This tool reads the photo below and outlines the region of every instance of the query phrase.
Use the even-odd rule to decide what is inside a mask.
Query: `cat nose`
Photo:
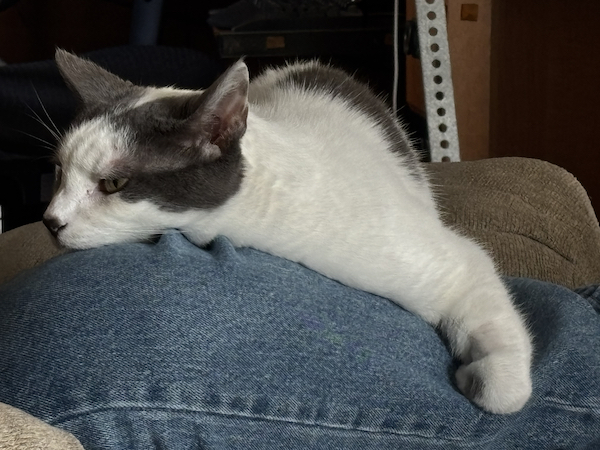
[[[66,223],[62,223],[55,217],[46,217],[44,216],[42,221],[47,228],[54,237],[57,237],[60,231],[66,227],[67,225]]]

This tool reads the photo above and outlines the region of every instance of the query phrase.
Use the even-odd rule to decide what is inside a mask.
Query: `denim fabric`
[[[600,314],[600,285],[592,285],[590,286],[585,286],[578,289],[576,291],[578,294],[587,299],[594,309]]]
[[[127,244],[77,252],[58,257],[0,287],[0,401],[22,409],[51,424],[75,434],[87,450],[212,449],[549,449],[600,449],[600,318],[584,297],[561,287],[527,279],[507,280],[529,322],[535,340],[534,395],[522,411],[505,417],[486,413],[471,404],[457,391],[452,382],[456,365],[434,328],[387,300],[342,285],[294,263],[251,249],[236,249],[223,237],[201,250],[176,232],[167,233],[155,244]],[[600,293],[590,287],[586,295],[600,297]]]

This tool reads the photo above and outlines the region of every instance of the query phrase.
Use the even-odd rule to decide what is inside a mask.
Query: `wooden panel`
[[[490,66],[491,36],[491,16],[492,0],[470,0],[466,2],[455,0],[447,0],[448,35],[449,39],[459,138],[462,160],[473,160],[489,157]],[[465,9],[471,13],[465,15]]]
[[[600,122],[600,90],[597,86],[600,69],[600,59],[589,52],[600,50],[600,27],[596,24],[600,17],[600,2],[561,0],[542,2],[535,0],[522,0],[517,2],[494,1],[491,109],[491,156],[528,156],[550,161],[567,169],[577,177],[587,190],[597,211],[600,207],[600,184],[597,180],[600,161],[597,130]]]

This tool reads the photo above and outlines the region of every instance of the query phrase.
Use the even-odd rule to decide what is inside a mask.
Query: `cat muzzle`
[[[60,222],[57,218],[53,217],[44,217],[42,221],[43,223],[54,237],[57,238],[60,231],[64,229],[67,225],[66,223],[64,224]]]

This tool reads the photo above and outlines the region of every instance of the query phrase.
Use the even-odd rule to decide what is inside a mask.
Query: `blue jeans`
[[[487,414],[467,401],[452,384],[455,364],[436,330],[388,300],[347,287],[292,262],[251,249],[236,249],[224,238],[218,238],[205,249],[197,248],[176,232],[169,232],[155,244],[128,244],[72,253],[56,258],[0,287],[0,399],[76,436],[87,450],[100,449],[445,449],[600,449],[600,318],[590,303],[600,298],[600,290],[588,287],[583,297],[565,288],[527,279],[506,280],[529,322],[535,341],[532,398],[521,412],[506,416]]]

